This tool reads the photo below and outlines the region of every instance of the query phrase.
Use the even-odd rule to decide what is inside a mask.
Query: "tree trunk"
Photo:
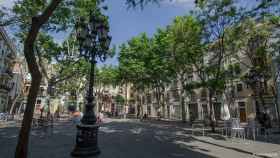
[[[34,76],[35,79],[32,79],[31,86],[28,96],[26,108],[24,113],[24,117],[22,123],[22,125],[18,139],[18,143],[16,149],[15,158],[27,158],[28,150],[29,135],[31,127],[34,109],[38,91],[40,87],[41,79],[40,73],[38,76]]]
[[[139,114],[141,119],[143,116],[143,112],[144,114],[143,109],[143,94],[141,91],[140,100],[140,109]]]
[[[165,103],[166,98],[165,94],[165,90],[164,86],[161,86],[160,93],[160,97],[161,95],[160,100],[161,102],[160,103],[163,110],[162,109],[163,113],[162,111],[163,115],[163,118],[168,118],[169,119],[168,115],[166,109],[167,111],[167,107]]]
[[[275,100],[274,98],[275,102],[274,100],[275,104],[276,114],[277,115],[278,127],[280,130],[280,120],[279,116],[280,118],[279,110],[278,97],[279,96],[275,96]]]
[[[179,90],[179,95],[181,108],[181,112],[182,122],[185,123],[186,123],[186,112],[185,101],[184,94],[184,90],[182,88],[184,87],[180,87]]]
[[[15,153],[15,158],[27,158],[28,150],[28,145],[30,129],[31,127],[34,110],[36,99],[40,85],[42,77],[39,68],[34,51],[34,44],[40,29],[48,20],[61,1],[62,0],[52,0],[50,3],[42,13],[41,15],[32,18],[32,21],[30,29],[28,33],[27,37],[24,42],[24,56],[25,56],[29,71],[31,74],[32,79],[31,82],[31,87],[28,95],[26,108],[24,114],[23,122],[22,123],[22,127],[19,134],[18,141]]]
[[[130,106],[129,108],[128,97],[128,95],[127,97],[128,93],[127,91],[128,91],[127,81],[125,84],[125,106],[129,111]],[[129,112],[128,110],[127,113]]]
[[[210,115],[210,119],[209,117],[210,121],[211,131],[214,132],[215,132],[215,121],[214,116],[215,118],[214,113],[214,109],[213,111],[214,108],[212,100],[213,95],[213,91],[211,90],[209,90],[209,101]]]
[[[166,108],[164,100],[165,98],[164,97],[164,93],[161,93],[161,104],[160,102],[162,109],[162,116],[163,118],[167,118],[166,115]]]
[[[166,106],[168,105],[168,101],[169,99],[167,93],[169,93],[165,90],[167,89],[164,89],[164,93],[163,97],[164,95],[163,102],[164,105],[162,106],[165,106],[167,111],[167,118],[170,119],[171,119],[170,114],[170,106]]]
[[[277,82],[275,80],[274,84],[275,84],[274,88],[273,85],[271,88],[273,93],[274,99],[275,108],[277,117],[278,125],[279,130],[280,128],[280,118],[279,105],[278,101],[279,97],[278,99],[278,94],[279,94],[277,86]]]
[[[263,107],[265,103],[265,102],[262,95],[260,91],[260,87],[256,87],[255,85],[250,85],[251,88],[253,92],[256,104],[256,118],[259,123],[263,126],[262,116],[261,114],[260,105],[261,103]],[[258,98],[261,101],[259,102],[258,103]]]

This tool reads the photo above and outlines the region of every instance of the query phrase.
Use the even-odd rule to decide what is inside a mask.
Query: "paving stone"
[[[280,158],[280,145],[276,144],[258,141],[243,141],[239,140],[233,141],[224,138],[219,135],[196,136],[191,135],[189,127],[180,123],[155,121],[149,122],[141,122],[137,120],[121,119],[106,119],[100,128],[99,135],[99,146],[101,150],[101,154],[97,158],[187,158],[252,158],[263,157]],[[30,146],[29,149],[29,158],[70,158],[70,153],[74,146],[75,142],[76,128],[71,122],[56,122],[54,128],[40,129],[36,129],[31,132]],[[7,127],[5,128],[0,128],[0,158],[13,158],[13,155],[17,139],[17,135],[19,130],[17,127]]]

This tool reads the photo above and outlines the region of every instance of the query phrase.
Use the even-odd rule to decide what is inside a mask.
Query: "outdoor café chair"
[[[241,138],[245,139],[245,130],[244,128],[240,126],[240,120],[238,118],[234,118],[232,119],[231,128],[231,138],[238,137],[236,138]]]

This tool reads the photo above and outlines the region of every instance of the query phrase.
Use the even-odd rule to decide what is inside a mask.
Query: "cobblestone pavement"
[[[99,146],[102,152],[98,158],[187,158],[252,158],[265,157],[280,158],[280,145],[271,143],[237,140],[229,140],[219,135],[209,134],[206,136],[192,136],[187,126],[178,123],[152,122],[140,122],[136,120],[107,119],[104,124],[100,127],[99,138]],[[75,138],[76,130],[74,125],[70,122],[61,122],[55,124],[54,128],[40,129],[33,130],[30,142],[29,155],[30,158],[70,158],[70,153],[75,143]],[[18,128],[14,127],[7,127],[5,128],[0,128],[0,158],[12,158],[17,140]]]

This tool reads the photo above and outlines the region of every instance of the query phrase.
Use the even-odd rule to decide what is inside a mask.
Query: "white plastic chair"
[[[221,133],[225,136],[229,136],[229,135],[231,128],[231,120],[225,120],[223,124],[223,129],[222,127],[223,133]]]
[[[256,141],[256,133],[258,133],[258,127],[256,125],[256,121],[254,120],[249,120],[248,122],[247,129],[246,133],[247,137],[252,137],[254,141],[255,139]]]
[[[245,130],[244,128],[240,126],[240,120],[238,118],[234,118],[232,119],[231,128],[231,138],[235,138],[233,137],[239,138],[243,138],[245,141]]]
[[[192,126],[192,134],[193,136],[195,132],[202,132],[202,135],[205,136],[205,125],[202,123],[193,123]]]

